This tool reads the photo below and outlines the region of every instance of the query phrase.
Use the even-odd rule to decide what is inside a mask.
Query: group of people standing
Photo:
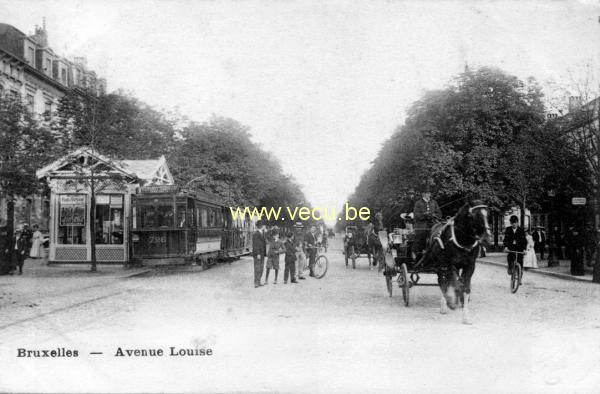
[[[37,225],[34,225],[32,230],[26,223],[24,226],[18,226],[13,235],[9,234],[6,226],[0,226],[0,275],[13,274],[16,272],[20,275],[22,274],[24,262],[26,258],[42,258],[43,236]]]
[[[277,284],[278,274],[280,267],[280,255],[284,253],[284,284],[291,283],[299,283],[298,280],[304,280],[303,272],[306,260],[309,259],[309,264],[310,276],[314,276],[314,266],[317,252],[318,242],[317,230],[315,226],[311,226],[309,232],[305,234],[299,231],[288,231],[284,233],[284,241],[280,240],[280,230],[275,227],[268,231],[265,221],[259,220],[256,224],[257,229],[254,233],[252,239],[252,254],[254,261],[254,282],[255,288],[267,285],[269,279],[270,271],[274,270],[274,279],[273,284]],[[263,271],[265,274],[264,283],[262,280]],[[266,271],[265,268],[265,257],[266,259]]]

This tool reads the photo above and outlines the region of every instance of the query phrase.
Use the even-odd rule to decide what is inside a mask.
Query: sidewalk
[[[541,268],[535,269],[526,269],[528,273],[535,273],[543,275],[551,276],[563,279],[570,280],[588,282],[588,283],[592,281],[592,267],[585,266],[585,276],[574,276],[570,274],[570,260],[559,260],[559,266],[553,267],[547,267],[547,260],[538,260],[538,266]],[[486,257],[480,258],[479,257],[478,262],[483,263],[505,267],[507,267],[506,253],[487,253]]]
[[[37,259],[25,259],[22,276],[17,274],[0,276],[0,307],[8,314],[3,318],[15,320],[24,319],[54,309],[60,309],[66,301],[61,300],[61,296],[72,303],[94,297],[94,294],[100,294],[108,289],[119,280],[143,274],[152,270],[145,268],[124,269],[122,264],[98,264],[96,272],[90,272],[90,264],[81,264],[47,265],[47,258]],[[18,308],[12,309],[10,313],[6,312],[6,307]],[[3,320],[0,316],[0,328]]]
[[[90,263],[80,264],[57,264],[47,265],[47,252],[46,256],[40,259],[35,259],[29,258],[25,260],[23,268],[23,275],[18,275],[15,271],[14,277],[56,278],[77,277],[98,277],[107,278],[111,277],[116,279],[129,277],[143,274],[151,270],[145,267],[128,268],[124,268],[123,264],[97,264],[97,272],[90,272]],[[5,275],[0,278],[10,278],[12,275]]]

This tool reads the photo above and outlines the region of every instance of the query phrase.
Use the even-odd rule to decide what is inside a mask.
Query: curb
[[[142,269],[144,270],[140,270],[140,271],[127,274],[118,276],[118,278],[130,278],[143,275],[147,273],[153,271],[150,269]]]
[[[526,273],[533,273],[541,275],[549,276],[565,280],[584,282],[589,283],[594,283],[590,279],[586,279],[579,277],[566,274],[558,273],[554,272],[546,271],[542,269],[529,269]],[[478,262],[501,267],[505,268],[508,266],[505,264],[490,260],[480,258],[476,261]]]

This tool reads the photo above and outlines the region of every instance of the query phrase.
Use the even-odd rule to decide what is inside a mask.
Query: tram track
[[[6,324],[0,325],[0,331],[9,328],[33,321],[42,318],[58,313],[70,310],[88,304],[106,299],[117,296],[123,294],[127,293],[131,290],[122,290],[114,293],[106,294],[89,299],[84,300],[50,310],[51,311],[44,312],[25,318],[20,319]],[[91,286],[85,289],[95,288],[100,286]],[[72,291],[67,293],[73,293]]]

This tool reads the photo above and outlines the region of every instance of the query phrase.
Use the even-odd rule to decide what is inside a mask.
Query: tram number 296
[[[149,234],[148,241],[149,243],[154,244],[166,243],[166,235],[154,234],[150,235]]]

